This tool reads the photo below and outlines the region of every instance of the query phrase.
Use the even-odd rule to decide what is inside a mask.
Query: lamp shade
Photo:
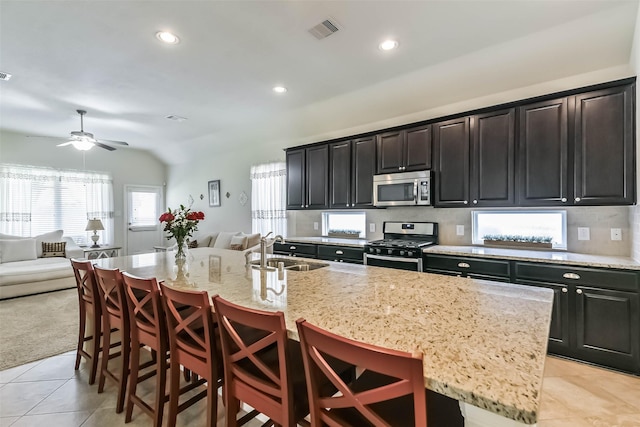
[[[87,224],[85,231],[89,231],[104,230],[104,227],[100,219],[90,219]]]

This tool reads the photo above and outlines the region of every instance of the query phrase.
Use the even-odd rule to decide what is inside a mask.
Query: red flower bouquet
[[[177,245],[176,259],[182,259],[186,258],[186,254],[184,250],[187,238],[192,237],[192,233],[197,230],[198,221],[204,220],[204,212],[192,211],[181,204],[179,208],[172,211],[170,208],[160,216],[159,221],[165,224],[164,231],[167,232],[167,239],[175,238]]]

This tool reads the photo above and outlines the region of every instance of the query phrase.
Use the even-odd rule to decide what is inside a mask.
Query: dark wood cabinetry
[[[574,189],[574,203],[578,205],[597,205],[630,204],[634,203],[635,185],[633,169],[634,160],[633,127],[633,107],[634,97],[632,86],[625,86],[575,95],[575,106]]]
[[[378,152],[377,169],[377,174],[414,171],[431,169],[431,126],[423,126],[410,129],[397,131],[388,132],[377,135],[377,148]]]
[[[363,259],[364,251],[362,247],[351,247],[332,245],[318,245],[318,258],[324,260],[353,263],[358,264],[363,264]]]
[[[315,146],[287,151],[286,155],[287,163],[287,209],[320,209],[327,208],[329,204],[328,180],[329,152],[328,145]]]
[[[430,254],[424,256],[424,271],[433,273],[485,279],[510,282],[511,268],[509,261],[455,256]]]
[[[470,156],[470,141],[469,116],[457,119],[434,124],[434,135],[435,185],[435,207],[451,207],[468,206],[469,202]]]
[[[373,177],[375,169],[375,141],[373,137],[369,137],[329,144],[330,158],[330,172],[329,181],[330,189],[329,196],[330,200],[329,208],[348,208],[355,207],[364,208],[372,206]]]
[[[273,253],[276,254],[290,256],[298,256],[308,258],[317,258],[317,245],[313,244],[305,243],[283,243],[275,242],[273,246]]]
[[[568,166],[568,125],[567,98],[544,101],[523,106],[519,108],[519,173],[520,177],[519,181],[518,204],[523,205],[565,205],[569,199]]]
[[[512,206],[515,202],[515,109],[510,109],[472,116],[471,119],[471,160],[470,197],[472,206]]]
[[[555,292],[554,305],[550,334],[549,351],[554,353],[640,374],[640,315],[639,276],[638,272],[552,265],[545,265],[523,262],[514,262],[515,283],[552,288]]]

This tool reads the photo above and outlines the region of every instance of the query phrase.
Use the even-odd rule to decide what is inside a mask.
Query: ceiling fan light
[[[180,39],[175,35],[169,32],[164,31],[160,31],[156,33],[156,38],[163,42],[167,44],[175,44],[179,43]]]
[[[79,139],[81,140],[76,140],[72,141],[72,145],[78,150],[83,151],[87,151],[94,147],[95,145],[94,143],[85,139]]]

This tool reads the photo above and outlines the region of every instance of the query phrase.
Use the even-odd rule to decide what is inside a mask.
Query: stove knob
[[[388,249],[387,251],[389,255],[392,255],[393,253],[393,249]]]
[[[414,252],[412,251],[407,251],[407,255],[408,257],[412,257],[414,254]]]
[[[375,251],[375,249],[373,248],[369,248],[369,252],[372,253],[376,252]]]
[[[399,256],[404,256],[405,255],[405,251],[404,250],[400,250],[399,254],[401,255]]]
[[[376,253],[379,254],[381,253],[381,249],[377,248],[379,249],[376,249]]]

